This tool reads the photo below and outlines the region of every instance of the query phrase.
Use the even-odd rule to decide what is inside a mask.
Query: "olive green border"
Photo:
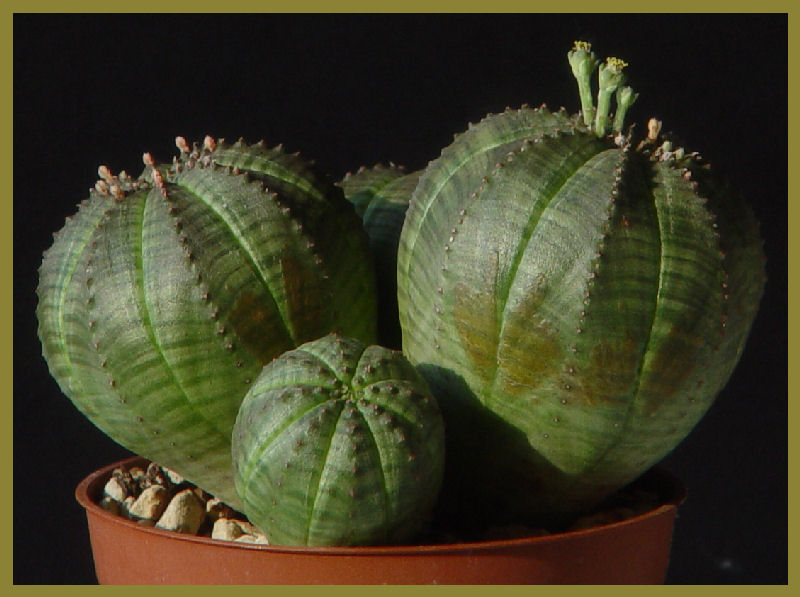
[[[641,2],[615,2],[611,5],[575,0],[569,3],[569,10],[553,10],[554,3],[541,4],[517,0],[488,2],[441,0],[435,2],[411,0],[376,10],[377,3],[363,0],[340,2],[313,0],[295,0],[290,3],[266,2],[241,2],[236,12],[654,12],[760,12],[789,13],[789,106],[798,101],[797,45],[793,15],[788,2],[761,1],[757,4],[736,1],[648,3],[651,10],[644,10]],[[0,335],[5,339],[2,377],[5,381],[4,394],[3,436],[7,445],[7,472],[13,468],[12,368],[13,356],[12,308],[13,296],[13,198],[13,121],[13,13],[18,12],[108,12],[110,4],[97,2],[59,3],[50,1],[12,2],[3,16],[2,41],[5,85],[2,99],[8,108],[4,121],[2,149],[7,167],[4,179],[7,192],[1,207],[8,212],[0,240],[6,248],[2,261],[3,277],[10,280],[2,296],[2,306],[7,314],[1,324]],[[795,578],[797,525],[796,509],[791,507],[796,495],[796,473],[791,472],[797,446],[794,436],[790,433],[789,516],[789,586],[698,587],[501,587],[503,594],[526,595],[589,593],[593,596],[632,594],[639,595],[663,591],[685,597],[687,593],[716,593],[728,596],[748,595],[787,590]],[[434,591],[456,595],[495,594],[497,587],[296,587],[238,587],[223,589],[226,593],[232,590],[260,594],[267,589],[271,597],[278,593],[289,595],[324,594],[328,597],[367,595],[383,596]],[[13,528],[11,517],[13,502],[12,488],[0,492],[0,510],[4,515],[4,540],[2,544],[2,568],[6,586],[17,592],[49,592],[49,586],[16,586],[12,584]],[[188,6],[161,2],[140,2],[116,11],[170,12],[184,6],[194,12],[218,12],[218,3],[196,2]],[[162,590],[210,594],[221,589],[208,587],[192,588],[187,587],[149,588],[98,587],[96,590],[124,593]],[[790,167],[788,215],[791,224],[797,217],[798,191],[795,170]],[[798,122],[796,118],[789,118],[789,152],[787,162],[790,166],[797,156]],[[789,308],[789,346],[794,347],[797,318]],[[790,308],[796,284],[796,272],[790,267],[788,274]],[[797,244],[792,235],[788,240],[789,263],[795,263]],[[796,409],[789,403],[789,427],[797,428]],[[67,592],[94,590],[86,587],[59,587],[55,590]],[[789,397],[796,393],[796,378],[789,373]],[[790,360],[788,373],[797,370]],[[6,473],[5,478],[10,481],[13,475]]]

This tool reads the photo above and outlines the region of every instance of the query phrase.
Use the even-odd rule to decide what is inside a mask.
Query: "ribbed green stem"
[[[595,115],[595,111],[591,86],[591,77],[599,63],[595,55],[591,50],[590,44],[586,42],[576,41],[573,49],[568,54],[568,59],[572,68],[572,71],[577,81],[584,123],[591,128]]]
[[[598,73],[599,84],[598,93],[597,111],[595,122],[595,133],[600,137],[605,136],[608,132],[610,124],[610,107],[612,95],[624,81],[624,75],[621,71],[627,64],[621,60],[614,58],[608,58],[606,64],[600,65]]]
[[[628,110],[638,97],[638,93],[634,93],[631,87],[626,86],[618,89],[616,93],[616,103],[617,107],[614,119],[613,130],[616,133],[622,133],[624,126],[624,120]]]

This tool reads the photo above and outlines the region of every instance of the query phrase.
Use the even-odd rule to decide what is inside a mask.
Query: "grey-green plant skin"
[[[397,253],[400,236],[411,196],[417,184],[421,171],[407,173],[402,167],[377,165],[371,168],[361,168],[355,173],[349,173],[337,184],[343,189],[345,196],[354,206],[362,221],[369,238],[369,245],[374,258],[379,308],[378,333],[379,343],[383,346],[399,350],[401,346],[401,333],[398,316],[397,297]]]
[[[447,505],[457,507],[462,496],[475,492],[486,511],[539,524],[569,519],[630,482],[662,458],[690,432],[728,380],[742,352],[762,294],[765,278],[762,242],[754,216],[736,192],[716,180],[698,156],[670,146],[653,126],[647,139],[634,148],[629,134],[599,135],[578,115],[526,107],[488,116],[459,136],[423,172],[408,210],[398,253],[398,295],[404,354],[423,372],[443,411],[448,432]]]
[[[241,141],[231,145],[208,138],[202,148],[178,138],[181,155],[170,165],[157,165],[146,153],[146,167],[139,180],[100,168],[102,178],[46,251],[40,270],[37,316],[44,357],[63,392],[102,431],[129,450],[175,470],[199,486],[237,508],[230,462],[231,433],[241,399],[263,365],[291,348],[336,329],[370,342],[376,334],[376,306],[373,273],[365,234],[355,213],[338,189],[298,155]]]
[[[332,334],[289,351],[265,367],[248,392],[242,404],[234,430],[232,451],[236,485],[247,518],[264,532],[271,544],[294,545],[359,545],[403,543],[412,539],[429,520],[441,484],[444,464],[444,426],[438,406],[424,380],[399,352],[338,335]]]
[[[369,168],[364,166],[360,167],[355,173],[349,172],[336,184],[343,189],[345,197],[353,204],[357,214],[363,219],[370,206],[386,185],[408,174],[403,166],[391,163],[389,165],[377,164]]]

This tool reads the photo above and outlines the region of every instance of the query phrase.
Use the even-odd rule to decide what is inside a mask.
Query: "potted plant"
[[[297,155],[275,148],[207,139],[201,147],[177,140],[181,156],[165,166],[145,153],[145,171],[136,179],[101,168],[97,186],[45,255],[40,274],[40,336],[52,374],[76,406],[112,438],[148,460],[115,465],[89,477],[78,487],[78,498],[87,509],[100,582],[237,583],[500,583],[661,582],[667,566],[672,523],[682,493],[677,483],[651,468],[691,430],[729,378],[744,345],[763,290],[763,253],[756,223],[747,206],[709,172],[698,154],[685,151],[652,119],[640,140],[623,121],[637,94],[625,84],[622,60],[599,62],[587,43],[577,42],[568,57],[579,86],[581,113],[524,107],[489,116],[460,135],[422,173],[362,172],[334,186]],[[203,507],[193,532],[215,520],[234,520],[251,544],[176,533],[162,518],[174,501],[133,505],[145,492],[183,499],[172,510]],[[402,352],[379,346],[377,314],[384,319],[382,344],[402,330]],[[385,213],[373,229],[368,215]],[[600,79],[595,104],[591,78]],[[196,569],[180,563],[188,553]]]

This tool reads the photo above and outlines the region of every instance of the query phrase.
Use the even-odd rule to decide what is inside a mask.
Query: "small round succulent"
[[[288,352],[266,366],[249,390],[238,414],[233,435],[233,462],[235,485],[246,515],[275,544],[310,545],[352,545],[401,543],[410,540],[429,519],[441,484],[444,462],[444,429],[438,405],[421,377],[399,352],[332,333]]]

